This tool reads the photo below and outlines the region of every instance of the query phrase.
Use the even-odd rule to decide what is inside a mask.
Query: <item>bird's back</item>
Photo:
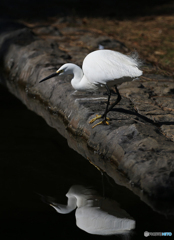
[[[142,75],[142,71],[138,68],[139,66],[139,62],[136,57],[124,55],[124,54],[115,51],[109,50],[97,50],[87,55],[83,62],[83,66],[82,66],[84,74],[86,77],[91,83],[104,85],[105,84],[112,81],[123,78],[134,78]],[[114,83],[117,84],[117,82]]]
[[[120,208],[118,203],[112,200],[99,197],[99,198],[88,200],[86,206],[77,209],[76,212],[76,223],[78,227],[89,233],[93,234],[106,235],[110,235],[114,234],[123,233],[130,230],[135,228],[135,222],[127,212]]]

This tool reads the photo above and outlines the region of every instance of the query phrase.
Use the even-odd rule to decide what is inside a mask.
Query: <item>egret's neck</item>
[[[74,76],[72,80],[71,79],[71,83],[74,89],[79,90],[79,86],[80,82],[83,77],[83,72],[81,68],[79,66],[75,65],[74,66],[72,71]]]
[[[54,205],[50,204],[58,213],[65,214],[69,213],[75,209],[76,207],[76,203],[77,201],[75,197],[71,197],[73,198],[68,198],[68,202],[67,205],[58,204]]]

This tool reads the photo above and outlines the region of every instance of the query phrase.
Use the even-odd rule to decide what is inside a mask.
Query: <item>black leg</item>
[[[105,191],[104,178],[104,172],[101,171],[102,183],[103,197],[104,199],[105,197]]]
[[[104,114],[102,115],[102,119],[104,117],[106,121],[106,116],[109,111],[108,112],[108,108],[110,103],[111,92],[108,86],[107,85],[106,83],[106,87],[108,95],[108,99],[106,108]]]
[[[116,100],[109,108],[107,112],[111,111],[114,107],[116,105],[121,101],[121,96],[118,90],[116,85],[115,84],[115,89],[118,96]]]
[[[106,117],[107,113],[112,110],[114,106],[120,102],[121,98],[121,96],[118,90],[116,85],[115,84],[115,89],[118,96],[115,102],[109,107],[110,102],[111,92],[107,85],[106,84],[106,88],[108,93],[108,98],[107,105],[105,111],[103,115],[96,115],[96,117],[89,121],[90,124],[97,120],[97,119],[104,118],[104,120],[96,124],[91,128],[93,128],[101,124],[105,124],[109,125],[109,123],[110,122],[106,121],[110,119]]]

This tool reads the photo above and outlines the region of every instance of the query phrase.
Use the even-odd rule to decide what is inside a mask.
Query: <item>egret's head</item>
[[[55,209],[58,213],[62,213],[62,210],[60,206],[59,208],[59,205],[54,203],[50,203],[52,204],[48,204]]]
[[[75,65],[70,63],[65,63],[67,64],[62,65],[56,72],[43,79],[40,81],[38,82],[40,83],[49,79],[58,75],[62,75],[73,74],[73,70]]]
[[[48,204],[55,209],[58,213],[65,214],[69,213],[74,210],[76,206],[74,207],[64,205],[60,204],[50,203],[52,204]]]
[[[59,75],[66,75],[74,73],[73,72],[73,71],[75,64],[69,63],[67,63],[63,65],[55,72]]]

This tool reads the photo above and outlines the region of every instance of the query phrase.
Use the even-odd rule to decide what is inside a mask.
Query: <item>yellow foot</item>
[[[94,122],[98,119],[102,118],[102,115],[96,115],[96,117],[89,121],[90,124]],[[106,121],[107,119],[109,122],[110,119],[106,117]],[[109,125],[108,123],[107,125]]]
[[[102,121],[96,124],[91,128],[93,128],[99,125],[104,124],[105,125],[109,125],[109,122],[105,120]],[[108,117],[107,120],[109,120]]]
[[[96,117],[89,121],[90,124],[96,121],[96,120],[101,118],[103,116],[101,115],[96,115]]]

